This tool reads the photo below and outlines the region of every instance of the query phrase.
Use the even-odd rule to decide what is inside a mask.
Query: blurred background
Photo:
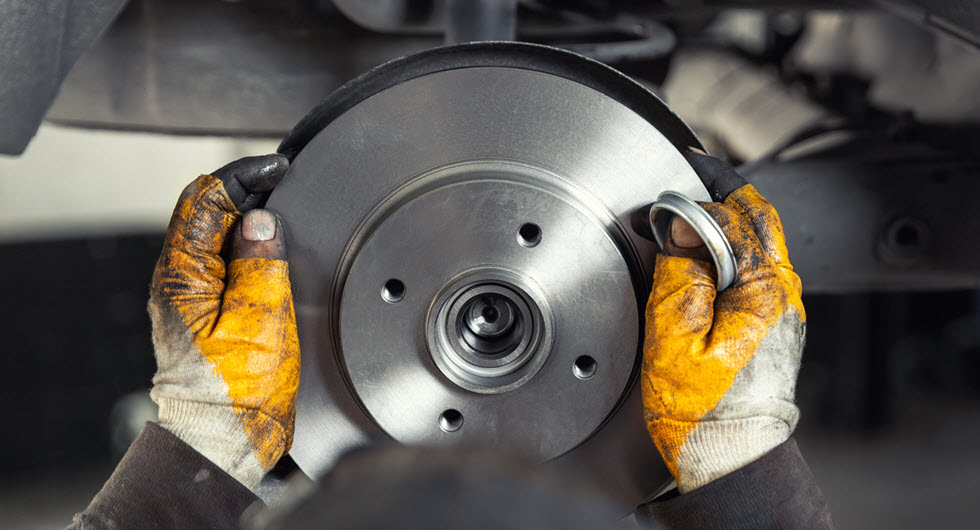
[[[732,161],[774,203],[784,217],[791,255],[804,281],[809,333],[797,394],[803,417],[796,436],[841,528],[972,526],[980,461],[980,216],[974,204],[980,172],[980,9],[975,2],[796,3],[792,2],[582,2],[518,2],[517,38],[561,45],[606,61],[651,86],[695,129],[711,151]],[[103,2],[79,32],[70,30],[74,12],[47,6],[46,23],[62,23],[61,46],[35,51],[34,68],[6,69],[35,80],[23,91],[31,104],[0,104],[5,153],[0,156],[0,338],[0,402],[6,403],[0,448],[0,528],[64,528],[96,493],[144,422],[156,417],[147,393],[155,367],[145,307],[149,280],[176,197],[189,180],[242,156],[274,152],[279,140],[309,109],[341,83],[388,59],[440,44],[454,2],[204,1]],[[0,19],[0,43],[10,44],[26,14]],[[45,53],[68,62],[45,74]]]

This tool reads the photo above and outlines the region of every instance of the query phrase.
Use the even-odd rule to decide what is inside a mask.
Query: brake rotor
[[[308,475],[320,475],[347,449],[392,439],[406,444],[495,446],[587,473],[628,504],[637,504],[670,477],[646,431],[637,382],[644,312],[656,246],[631,230],[630,215],[670,188],[696,200],[709,200],[708,193],[677,149],[701,145],[685,125],[650,92],[608,66],[550,47],[512,43],[479,43],[435,49],[383,65],[342,87],[300,122],[279,148],[293,159],[288,174],[267,202],[284,224],[303,362],[291,456]]]

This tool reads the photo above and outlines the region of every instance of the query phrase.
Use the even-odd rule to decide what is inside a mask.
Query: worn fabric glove
[[[290,447],[293,434],[294,408],[300,368],[297,333],[281,227],[271,212],[257,209],[286,171],[288,160],[279,154],[241,159],[194,181],[183,190],[171,220],[163,249],[153,275],[149,305],[158,370],[153,380],[152,398],[159,406],[159,423],[249,488],[255,489],[264,475]]]
[[[642,394],[648,430],[683,494],[753,462],[788,439],[800,415],[794,403],[795,387],[805,335],[805,314],[801,299],[801,282],[790,264],[781,223],[773,207],[725,163],[704,155],[687,152],[686,156],[717,202],[701,205],[719,222],[735,253],[738,273],[735,283],[722,292],[716,292],[714,267],[706,260],[690,257],[700,255],[688,234],[694,231],[675,219],[664,253],[657,257],[652,290],[646,312],[646,334],[642,372]]]

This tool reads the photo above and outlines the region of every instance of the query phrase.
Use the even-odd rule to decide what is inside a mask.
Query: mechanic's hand
[[[158,370],[153,380],[152,398],[159,406],[159,423],[252,490],[291,446],[300,363],[297,334],[281,226],[271,211],[254,209],[262,203],[289,167],[287,159],[280,155],[243,158],[193,182],[182,192],[169,225],[163,251],[154,271],[149,305]]]
[[[788,439],[800,416],[793,399],[805,334],[805,314],[801,299],[801,283],[789,261],[782,226],[775,210],[758,192],[725,163],[703,154],[684,154],[717,202],[702,205],[720,224],[734,251],[739,271],[735,283],[722,292],[716,292],[714,267],[698,257],[697,236],[689,226],[675,218],[664,253],[657,257],[653,285],[646,312],[646,332],[642,376],[642,393],[648,430],[684,494],[752,462]]]

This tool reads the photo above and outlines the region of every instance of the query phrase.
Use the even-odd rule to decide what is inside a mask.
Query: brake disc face
[[[303,361],[292,457],[307,474],[320,475],[346,449],[389,439],[411,444],[476,444],[496,446],[591,473],[629,503],[638,503],[668,476],[645,430],[636,380],[645,297],[649,290],[655,246],[630,230],[630,215],[669,188],[704,201],[709,195],[676,149],[697,141],[655,97],[612,70],[575,55],[545,47],[513,44],[477,44],[434,50],[381,67],[340,90],[303,121],[282,146],[295,157],[286,178],[268,201],[285,226]]]

